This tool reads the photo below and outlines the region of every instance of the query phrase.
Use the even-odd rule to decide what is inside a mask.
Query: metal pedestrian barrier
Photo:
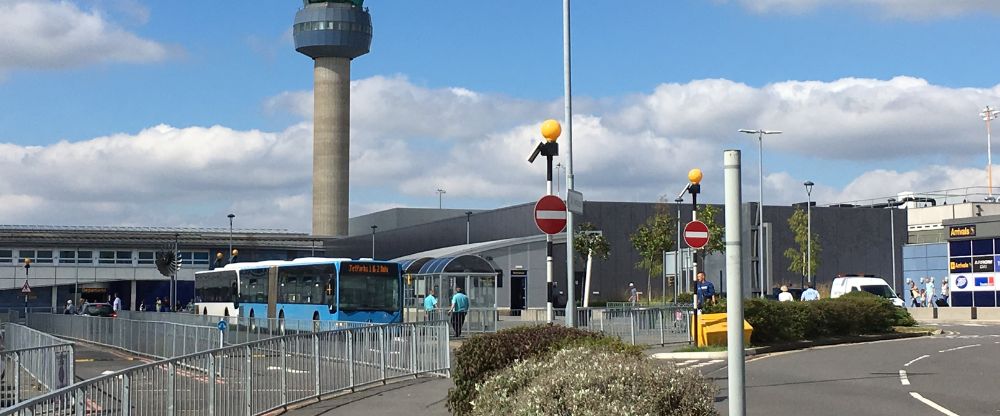
[[[465,319],[462,332],[476,333],[497,332],[497,311],[492,308],[470,308],[466,313]],[[449,313],[449,309],[439,308],[428,311],[422,308],[413,310],[410,314],[411,319],[416,322],[430,320],[446,320],[451,321],[453,314]]]
[[[620,338],[624,342],[634,345],[649,345],[690,342],[689,326],[692,310],[690,305],[677,305],[651,308],[640,307],[632,308],[577,308],[575,321],[578,328],[589,330]],[[521,310],[519,316],[503,316],[494,328],[503,329],[522,325],[541,324],[546,322],[546,311],[542,309]],[[565,309],[553,309],[553,324],[561,325],[565,323]]]
[[[393,379],[427,374],[450,376],[449,335],[446,321],[430,321],[417,323],[382,325],[284,336],[211,350],[139,366],[85,381],[40,397],[36,397],[5,410],[6,415],[39,415],[43,414],[78,415],[95,414],[113,416],[144,415],[256,415],[276,410],[293,403]]]
[[[0,328],[2,335],[0,342],[3,348],[0,352],[0,408],[9,407],[28,399],[54,391],[72,384],[74,379],[74,347],[71,343],[21,325],[5,322]],[[0,413],[6,413],[1,409]]]
[[[227,323],[222,331],[225,345],[231,345],[265,339],[278,336],[314,332],[320,332],[338,329],[364,327],[373,325],[372,323],[322,320],[299,320],[275,318],[252,318],[245,316],[218,316],[168,312],[134,311],[120,311],[117,317],[139,321],[151,321],[186,325],[211,327],[218,329],[220,320]]]

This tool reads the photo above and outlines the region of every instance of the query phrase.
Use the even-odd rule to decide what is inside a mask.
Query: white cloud
[[[168,54],[166,47],[156,42],[142,38],[117,26],[97,10],[85,11],[67,1],[29,0],[8,0],[0,3],[0,59],[0,70],[23,69],[52,69],[69,68],[107,62],[149,62],[163,60]]]
[[[735,0],[748,9],[760,13],[803,13],[826,7],[844,7],[871,8],[886,16],[908,18],[938,18],[985,12],[987,13],[1000,14],[1000,2],[993,0]]]
[[[807,178],[817,183],[813,198],[820,203],[887,197],[903,191],[921,191],[984,185],[983,125],[977,114],[983,104],[1000,103],[1000,87],[955,89],[932,85],[921,79],[902,77],[886,80],[844,78],[833,82],[791,81],[756,88],[724,79],[661,85],[649,94],[604,101],[586,101],[574,118],[573,157],[577,188],[590,200],[654,201],[662,196],[671,201],[684,184],[687,171],[697,166],[705,171],[703,202],[722,202],[722,150],[744,148],[744,201],[757,200],[756,147],[752,139],[735,131],[743,127],[785,130],[784,134],[767,138],[766,204],[786,204],[805,200],[802,182]],[[117,134],[76,142],[63,142],[41,147],[0,144],[0,218],[12,223],[223,226],[226,212],[238,212],[238,226],[310,230],[311,124],[302,121],[280,132],[240,131],[220,126],[188,127],[155,126],[133,134]],[[373,77],[352,83],[351,212],[353,216],[392,206],[436,206],[435,188],[446,189],[446,207],[488,208],[530,201],[544,193],[544,158],[529,165],[526,159],[540,139],[538,129],[543,118],[561,118],[561,99],[545,102],[517,99],[458,88],[429,88],[415,85],[402,77]],[[266,101],[266,108],[308,115],[312,108],[310,93],[287,92]],[[566,137],[561,137],[559,163],[567,163]]]

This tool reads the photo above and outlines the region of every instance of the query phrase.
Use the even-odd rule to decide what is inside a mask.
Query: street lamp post
[[[781,131],[772,131],[759,129],[755,130],[744,129],[740,129],[739,132],[750,134],[755,134],[758,136],[759,148],[759,192],[758,215],[758,235],[759,239],[758,246],[758,259],[760,287],[760,296],[762,299],[765,295],[765,277],[764,256],[765,258],[764,247],[763,212],[763,158],[762,141],[763,135],[777,134],[781,134]]]
[[[686,288],[686,280],[682,280],[681,261],[681,205],[683,202],[683,198],[679,197],[674,200],[677,208],[676,224],[677,236],[676,234],[675,267],[674,298],[674,303],[676,303],[677,293],[680,289]]]
[[[898,290],[897,286],[896,267],[895,245],[894,216],[896,199],[890,198],[887,200],[890,211],[890,217],[891,247],[892,274],[893,282],[893,290]]]
[[[466,211],[465,213],[467,217],[466,238],[466,245],[470,244],[470,239],[471,233],[470,235],[471,227],[471,219],[472,211]]]
[[[811,284],[813,283],[811,279],[812,274],[811,263],[811,242],[812,238],[811,229],[811,192],[815,183],[807,180],[804,184],[807,194],[807,253],[806,268],[807,282]]]
[[[988,196],[987,200],[993,202],[995,199],[992,194],[992,177],[991,144],[991,136],[990,121],[996,119],[1000,114],[1000,110],[994,109],[988,106],[987,105],[980,115],[986,124],[987,134],[988,172]]]
[[[375,236],[376,230],[378,226],[373,224],[370,227],[372,231],[372,259],[376,258],[375,257]]]
[[[233,249],[232,245],[233,239],[233,221],[236,215],[232,213],[231,213],[227,215],[227,216],[229,220],[230,229],[229,230],[229,245],[227,253],[232,253]]]
[[[30,258],[24,258],[25,279],[26,277],[25,284],[26,287],[30,287],[28,282],[29,276],[29,271],[31,266],[31,262],[32,262]],[[28,295],[29,291],[24,293],[25,299],[25,317],[27,317],[28,311]]]
[[[442,195],[447,192],[446,191],[442,189],[439,188],[435,191],[438,193],[439,199],[439,209],[442,209],[443,206],[442,201]]]
[[[556,142],[562,131],[561,126],[558,121],[550,119],[543,122],[541,129],[541,133],[545,140],[537,145],[533,152],[528,159],[528,163],[533,163],[536,157],[541,154],[546,157],[546,195],[553,195],[552,185],[553,157],[558,155],[558,145]],[[546,233],[546,277],[547,287],[546,318],[547,322],[551,323],[553,319],[553,290],[552,286],[553,278],[553,246],[552,235]],[[567,226],[567,236],[572,235],[572,229]]]

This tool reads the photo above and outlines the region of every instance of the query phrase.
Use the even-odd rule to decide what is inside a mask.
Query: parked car
[[[82,315],[102,317],[116,317],[117,315],[110,303],[87,303],[82,306],[80,314]]]
[[[901,307],[905,306],[903,300],[897,296],[889,284],[883,279],[874,275],[844,275],[836,277],[833,281],[831,289],[831,298],[837,298],[847,293],[858,291],[864,291],[891,300],[895,306]]]

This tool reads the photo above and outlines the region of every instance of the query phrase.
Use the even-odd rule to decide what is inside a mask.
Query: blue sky
[[[721,186],[721,149],[743,148],[745,164],[757,162],[756,142],[735,132],[743,127],[785,130],[765,150],[767,200],[783,204],[801,199],[799,185],[805,178],[816,182],[820,203],[881,197],[899,192],[985,185],[985,130],[975,114],[985,105],[1000,105],[995,29],[1000,21],[1000,5],[976,0],[846,0],[687,0],[573,3],[574,101],[580,121],[573,144],[580,143],[577,185],[590,199],[653,200],[682,187],[683,173],[692,167],[705,168],[708,188]],[[0,0],[0,33],[9,43],[0,49],[0,146],[8,148],[0,191],[0,222],[59,224],[211,225],[228,210],[240,210],[249,226],[308,229],[308,168],[277,174],[310,163],[311,61],[293,50],[289,29],[299,1],[225,2],[106,0]],[[562,1],[502,2],[368,0],[376,30],[371,53],[354,61],[353,163],[381,167],[352,169],[352,216],[392,206],[434,206],[438,199],[434,189],[444,186],[453,207],[487,208],[533,200],[538,192],[522,182],[541,178],[540,168],[523,163],[542,119],[562,117]],[[756,164],[745,172],[747,200],[756,200]],[[44,24],[62,20],[72,31],[60,37]],[[161,189],[167,205],[150,196],[149,187]],[[709,201],[721,202],[721,190],[705,192]],[[130,179],[108,183],[108,175],[124,175]],[[251,169],[251,174],[233,176],[233,169]]]

